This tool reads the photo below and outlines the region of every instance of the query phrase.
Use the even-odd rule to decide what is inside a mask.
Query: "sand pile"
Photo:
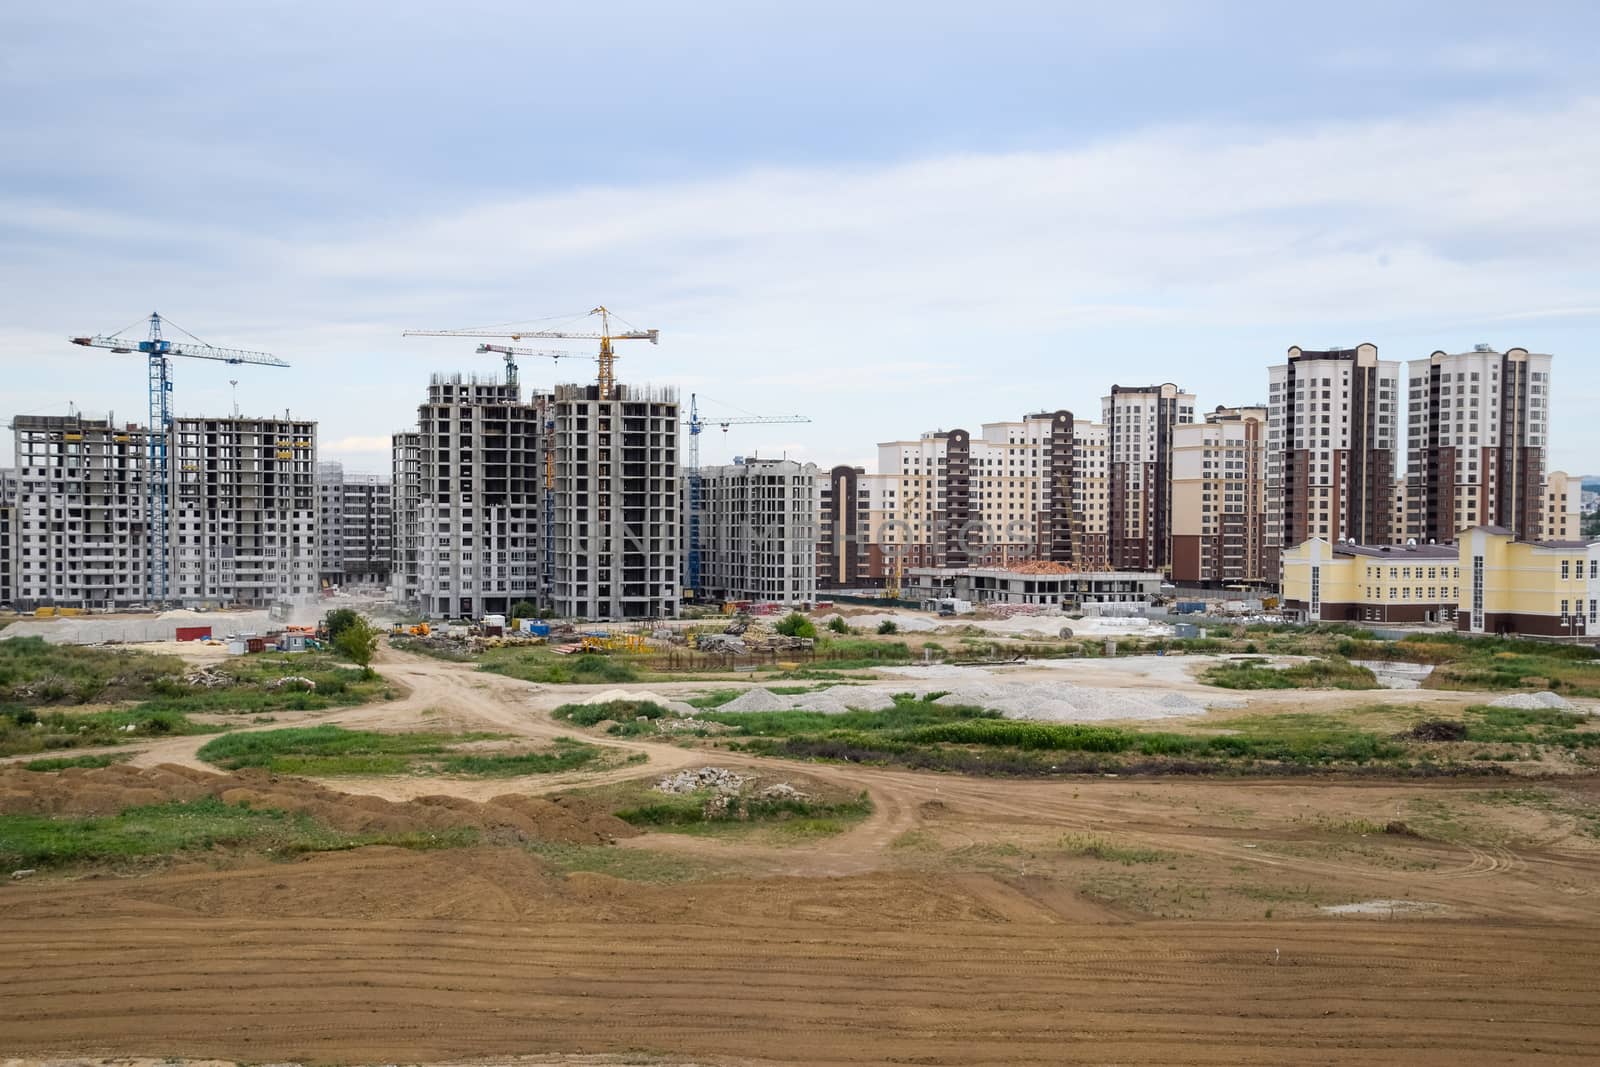
[[[698,709],[684,702],[647,689],[639,689],[631,690],[615,688],[592,695],[580,702],[585,705],[603,704],[624,701],[654,703],[679,716],[691,716],[697,713]]]
[[[630,825],[591,805],[572,798],[548,799],[508,794],[481,803],[456,797],[430,796],[403,802],[338,792],[303,779],[274,775],[258,769],[219,774],[169,764],[153,768],[136,768],[120,765],[91,769],[74,768],[58,772],[34,772],[15,767],[0,768],[0,814],[112,816],[132,807],[216,797],[226,803],[305,814],[335,829],[350,832],[399,833],[471,828],[524,839],[568,843],[606,843],[638,833]]]

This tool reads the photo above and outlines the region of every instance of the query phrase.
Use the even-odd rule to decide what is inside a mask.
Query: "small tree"
[[[833,633],[843,635],[850,633],[850,628],[842,616],[836,616],[828,622],[827,628]]]
[[[892,620],[884,619],[877,628],[877,633],[881,635],[892,635],[898,633],[898,625]]]
[[[343,657],[362,668],[364,678],[370,678],[374,676],[370,663],[376,648],[380,633],[368,623],[366,619],[356,616],[353,622],[346,624],[333,639],[334,646]]]
[[[510,615],[510,624],[514,628],[518,619],[534,619],[539,617],[537,604],[527,600],[519,600],[512,605]]]
[[[324,619],[324,625],[327,629],[329,640],[336,642],[342,632],[355,623],[361,621],[361,616],[355,611],[351,609],[336,609],[327,613]]]
[[[775,628],[778,633],[785,636],[803,638],[816,638],[816,629],[810,619],[798,612],[792,612],[778,622]]]

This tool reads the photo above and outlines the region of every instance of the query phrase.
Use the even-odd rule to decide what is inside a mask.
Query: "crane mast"
[[[149,430],[147,454],[147,545],[149,552],[147,584],[150,599],[157,604],[166,602],[169,594],[169,482],[168,471],[173,387],[170,358],[175,356],[213,360],[231,364],[288,367],[288,363],[267,353],[214,346],[191,337],[192,342],[171,340],[163,335],[163,318],[154,311],[148,318],[148,337],[140,342],[120,336],[124,331],[108,335],[80,336],[67,339],[75,345],[107,349],[117,354],[140,353],[147,356]]]

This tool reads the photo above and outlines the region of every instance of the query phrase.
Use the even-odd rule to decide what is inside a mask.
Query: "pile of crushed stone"
[[[682,701],[674,699],[653,691],[643,689],[633,690],[615,688],[592,695],[580,702],[585,705],[613,703],[621,701],[654,703],[679,716],[693,716],[698,709]]]
[[[577,844],[613,843],[618,838],[636,836],[639,831],[592,804],[570,797],[550,799],[510,794],[479,802],[451,796],[428,796],[398,803],[374,796],[341,793],[304,779],[280,776],[256,768],[221,774],[165,763],[152,769],[115,765],[103,768],[72,768],[57,772],[28,771],[16,766],[0,767],[0,814],[111,816],[133,807],[214,797],[226,803],[307,815],[335,829],[355,833],[407,833],[469,828],[518,839]]]
[[[719,794],[734,796],[738,795],[748,779],[728,769],[714,766],[706,766],[695,769],[687,769],[665,777],[658,781],[654,787],[657,792],[673,795],[686,795],[709,789]]]
[[[1491,702],[1490,707],[1520,710],[1574,710],[1573,704],[1557,694],[1547,691],[1535,693],[1518,693],[1506,695]]]

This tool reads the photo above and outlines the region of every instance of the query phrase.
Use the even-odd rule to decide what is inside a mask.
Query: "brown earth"
[[[73,1054],[360,1063],[568,1054],[618,1055],[624,1062],[771,1063],[1501,1064],[1600,1060],[1600,997],[1592,978],[1600,944],[1600,847],[1586,829],[1600,799],[1592,779],[1559,783],[1076,779],[1016,781],[808,764],[802,774],[842,790],[867,790],[875,813],[844,834],[792,844],[648,833],[611,846],[489,847],[432,852],[368,849],[281,862],[194,863],[138,878],[43,878],[0,885],[0,1050],[32,1059]],[[521,797],[712,763],[783,777],[793,765],[714,749],[589,737],[650,759],[649,766],[503,782],[397,778],[340,783],[345,791],[269,776],[200,774],[191,764],[202,737],[156,741],[118,772],[0,773],[0,806],[118,804],[138,790],[243,789],[327,818],[508,819],[529,812],[488,792]],[[584,690],[538,686],[390,654],[385,668],[414,688],[410,699],[327,715],[354,727],[491,729],[537,740],[575,732],[547,713]],[[594,860],[704,866],[689,882],[626,881],[582,869]],[[1375,906],[1373,918],[1331,918],[1322,905],[1395,900],[1430,905],[1428,918]],[[74,788],[33,787],[46,801],[17,800],[31,781],[73,781]],[[523,836],[553,833],[537,818]]]

